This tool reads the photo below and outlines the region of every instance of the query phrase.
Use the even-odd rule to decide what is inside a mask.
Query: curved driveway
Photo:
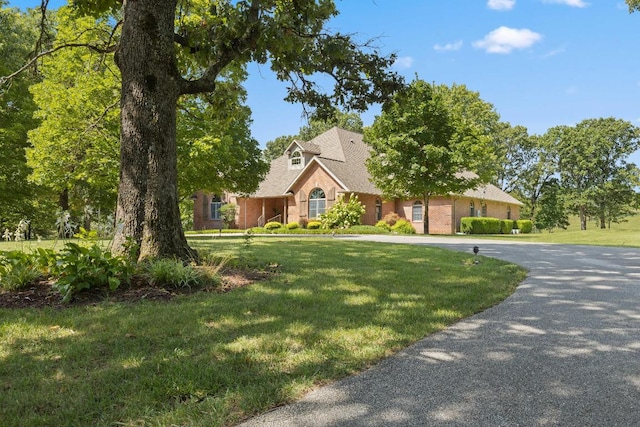
[[[470,251],[474,245],[480,246],[480,255],[494,257],[521,264],[530,270],[529,276],[512,296],[499,305],[460,322],[439,333],[430,336],[359,375],[342,380],[311,392],[302,400],[250,420],[241,426],[350,426],[640,426],[640,249],[521,243],[428,237],[357,236],[352,239],[435,245],[455,250]]]

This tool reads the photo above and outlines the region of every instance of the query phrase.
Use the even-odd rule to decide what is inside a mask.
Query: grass
[[[241,239],[212,239],[191,241],[201,251],[212,251],[229,265],[271,268],[279,272],[273,279],[224,294],[202,293],[179,297],[168,303],[143,302],[136,304],[111,303],[60,310],[46,309],[0,310],[0,418],[3,426],[80,425],[105,426],[163,426],[167,425],[226,426],[279,405],[296,400],[316,386],[359,372],[402,348],[465,317],[496,304],[511,294],[526,274],[522,268],[489,258],[474,266],[471,255],[422,246],[396,245],[311,238],[302,239],[289,237],[264,239],[255,237],[247,244]]]

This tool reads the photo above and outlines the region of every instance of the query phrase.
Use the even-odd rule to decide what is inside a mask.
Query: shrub
[[[63,296],[63,301],[68,302],[78,292],[85,289],[108,286],[112,290],[117,289],[123,281],[128,281],[133,268],[124,258],[112,256],[110,252],[95,244],[90,247],[84,247],[74,243],[66,243],[58,258],[54,273],[58,276],[53,288]]]
[[[231,228],[234,224],[237,212],[237,205],[230,203],[221,205],[220,212],[221,217],[227,228]]]
[[[410,222],[404,219],[400,219],[391,227],[391,231],[400,234],[415,234],[416,232],[415,228],[414,228]]]
[[[382,220],[383,221],[390,226],[392,226],[396,224],[396,222],[400,220],[402,218],[396,213],[392,212],[384,216]]]
[[[36,264],[36,255],[30,255],[20,251],[11,251],[0,254],[0,288],[13,291],[24,288],[43,276],[40,270]]]
[[[376,227],[387,231],[391,231],[391,227],[384,219],[379,221],[378,221],[375,226]]]
[[[199,270],[178,260],[168,259],[156,259],[148,261],[145,267],[145,274],[150,284],[157,286],[164,286],[176,288],[190,287],[199,287],[204,283],[205,279],[204,274]]]
[[[307,228],[308,223],[308,219],[306,218],[300,218],[299,220],[299,224],[301,228]]]
[[[283,228],[283,224],[279,222],[275,221],[271,221],[273,222],[269,222],[264,225],[264,229],[269,230],[275,230],[281,228]]]
[[[307,224],[307,229],[314,230],[319,229],[322,227],[322,223],[319,221],[309,221]]]
[[[294,230],[299,228],[300,227],[298,222],[291,222],[286,225],[286,228],[289,230]]]
[[[520,230],[521,233],[531,233],[533,228],[533,224],[531,220],[517,220],[516,223],[516,228]]]
[[[498,218],[478,217],[465,217],[461,219],[461,231],[466,234],[499,234],[501,229],[501,222]]]
[[[320,215],[320,218],[323,228],[329,229],[338,228],[348,228],[352,226],[361,224],[361,217],[365,212],[365,208],[359,200],[357,195],[352,194],[346,202],[342,196],[326,213]]]
[[[500,223],[500,233],[503,234],[510,234],[514,227],[514,221],[512,220],[501,220]]]

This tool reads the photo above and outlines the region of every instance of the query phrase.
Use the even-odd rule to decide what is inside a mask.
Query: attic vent
[[[350,139],[350,143],[354,143],[354,140],[352,139]]]

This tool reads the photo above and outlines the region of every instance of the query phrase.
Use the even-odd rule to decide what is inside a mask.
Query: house
[[[362,224],[373,225],[389,213],[395,213],[411,222],[418,233],[423,233],[424,206],[421,198],[386,200],[372,182],[365,163],[371,151],[363,141],[363,135],[335,127],[307,142],[293,140],[283,154],[272,162],[270,171],[255,193],[247,196],[233,194],[213,195],[202,192],[196,193],[194,211],[194,230],[221,228],[220,209],[223,203],[233,203],[238,206],[235,226],[242,229],[261,226],[270,221],[289,223],[315,219],[330,208],[339,197],[357,194],[366,211],[362,218]],[[503,219],[518,219],[522,203],[493,185],[489,184],[457,195],[446,195],[431,197],[429,203],[429,234],[452,234],[460,230],[460,218],[471,216],[488,216]]]

